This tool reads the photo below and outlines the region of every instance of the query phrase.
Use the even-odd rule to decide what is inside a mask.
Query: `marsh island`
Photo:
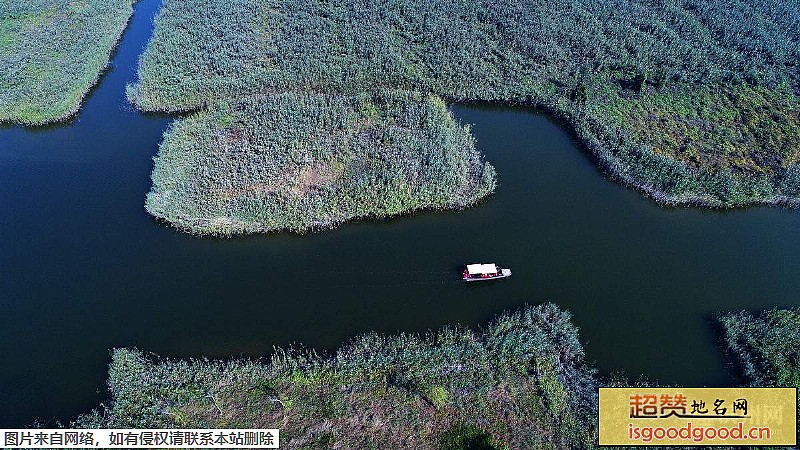
[[[165,136],[152,176],[153,186],[147,197],[146,207],[150,213],[194,233],[219,234],[289,230],[298,232],[329,227],[353,218],[384,217],[422,209],[461,209],[493,192],[495,185],[494,169],[480,158],[469,130],[456,122],[441,100],[435,97],[403,92],[394,92],[376,96],[349,96],[295,93],[253,97],[233,102],[218,102],[207,110],[175,123]]]

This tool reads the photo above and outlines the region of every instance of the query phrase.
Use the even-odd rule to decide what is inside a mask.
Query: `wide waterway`
[[[284,234],[228,239],[200,239],[182,234],[149,218],[143,208],[153,156],[171,118],[143,115],[131,109],[124,97],[124,85],[134,80],[136,60],[147,42],[159,0],[139,1],[112,66],[73,123],[42,129],[0,127],[0,428],[67,419],[94,406],[106,396],[105,379],[110,347],[132,346],[172,357],[268,356],[274,346],[295,342],[319,349],[333,349],[356,334],[367,332],[421,331],[455,323],[476,327],[502,311],[550,300],[572,312],[589,357],[605,374],[617,370],[663,382],[693,386],[730,384],[708,323],[714,311],[782,307],[800,304],[800,211],[762,207],[732,212],[661,208],[635,192],[604,179],[565,129],[533,110],[453,105],[456,117],[472,126],[479,146],[500,174],[498,192],[480,206],[461,212],[420,214],[388,221],[348,224],[335,230],[303,236]],[[458,281],[461,263],[497,260],[515,271],[510,281],[468,286]]]

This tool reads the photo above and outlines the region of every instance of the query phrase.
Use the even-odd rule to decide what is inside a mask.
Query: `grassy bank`
[[[524,103],[545,108],[570,123],[608,174],[662,202],[728,207],[759,203],[797,203],[800,195],[798,89],[800,82],[795,65],[800,56],[800,23],[794,2],[757,0],[652,2],[641,0],[570,2],[518,2],[510,0],[467,2],[408,0],[387,3],[276,1],[166,0],[157,20],[153,37],[141,59],[138,83],[129,87],[128,97],[141,109],[155,111],[186,111],[241,97],[297,91],[352,95],[398,89],[432,93],[450,100],[473,100]]]
[[[388,337],[373,334],[359,337],[329,357],[320,357],[314,353],[277,351],[270,362],[239,360],[226,362],[202,360],[184,361],[157,359],[135,350],[114,350],[107,383],[113,397],[106,406],[79,419],[75,425],[113,427],[281,427],[282,448],[416,448],[585,448],[596,440],[596,381],[593,371],[585,365],[583,351],[569,315],[550,303],[503,315],[479,331],[451,327],[424,336],[404,334]]]
[[[108,64],[111,55],[133,11],[132,0],[36,0],[30,1],[0,0],[0,122],[11,122],[34,126],[64,120],[77,112],[83,99]]]
[[[209,109],[174,123],[165,136],[152,175],[153,185],[145,204],[150,213],[191,232],[202,234],[219,234],[265,232],[285,229],[299,232],[330,227],[354,218],[382,218],[421,209],[459,209],[474,203],[495,189],[494,169],[482,161],[468,129],[456,122],[441,100],[433,96],[401,92],[345,97],[344,95],[288,94],[252,97],[231,102],[217,102]]]

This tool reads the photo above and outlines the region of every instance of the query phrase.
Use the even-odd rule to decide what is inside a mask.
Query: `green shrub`
[[[449,398],[449,394],[446,388],[437,384],[426,389],[426,396],[436,408],[441,408],[445,405]]]
[[[491,435],[473,426],[467,426],[459,425],[445,432],[441,437],[441,450],[496,450],[497,447],[492,445]]]

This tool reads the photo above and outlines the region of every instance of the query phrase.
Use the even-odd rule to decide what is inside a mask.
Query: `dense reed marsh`
[[[470,449],[597,448],[597,388],[601,386],[650,386],[658,383],[630,374],[599,375],[586,361],[581,341],[568,313],[547,302],[501,315],[477,331],[449,326],[433,333],[384,336],[372,333],[357,337],[332,354],[322,356],[306,349],[275,349],[270,361],[237,359],[227,361],[162,359],[135,349],[114,349],[109,369],[110,402],[80,417],[72,425],[96,427],[281,428],[282,448],[375,448]],[[800,387],[798,321],[798,310],[769,310],[756,314],[740,311],[717,314],[721,349],[730,359],[732,370],[742,377],[738,385]]]
[[[798,13],[792,2],[759,0],[650,2],[642,0],[570,2],[517,2],[512,0],[468,2],[405,0],[397,2],[345,2],[166,0],[156,23],[154,35],[140,62],[139,81],[128,88],[129,99],[146,111],[183,111],[200,109],[220,100],[293,91],[346,94],[402,89],[438,94],[450,101],[490,101],[531,104],[547,110],[572,125],[597,162],[610,175],[664,203],[730,207],[760,203],[797,204],[800,187],[798,179],[800,128],[797,61],[800,57]]]
[[[84,97],[100,78],[133,11],[132,0],[83,0],[77,1],[55,0],[0,0],[0,122],[10,122],[33,126],[66,120],[77,112]]]
[[[393,92],[375,96],[365,94],[353,97],[313,94],[287,94],[253,97],[230,103],[216,103],[212,108],[175,123],[166,135],[153,169],[153,187],[147,197],[146,207],[151,214],[192,232],[204,234],[223,234],[288,230],[299,232],[330,227],[354,218],[381,218],[422,209],[462,209],[493,192],[496,181],[493,167],[483,161],[467,128],[456,121],[441,100],[433,96],[401,92]]]
[[[596,440],[596,378],[593,370],[585,363],[583,350],[569,314],[549,303],[502,315],[478,332],[454,326],[424,335],[402,334],[387,337],[375,334],[359,336],[328,357],[302,350],[277,350],[269,362],[248,360],[217,361],[156,359],[138,350],[118,349],[113,352],[108,384],[112,397],[107,405],[80,418],[74,425],[108,427],[281,427],[281,448],[379,448],[452,449],[475,448],[587,448]]]

